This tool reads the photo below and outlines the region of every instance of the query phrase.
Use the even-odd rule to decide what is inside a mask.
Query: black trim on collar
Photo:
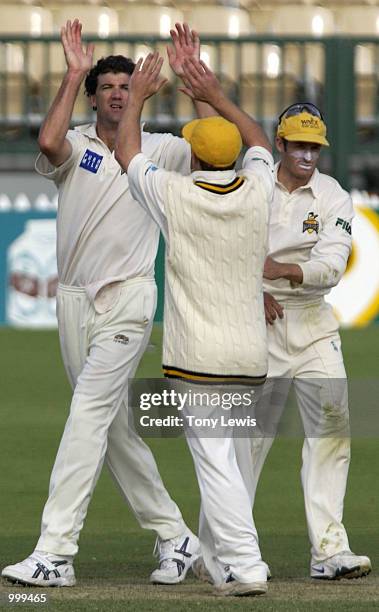
[[[237,190],[243,185],[245,181],[244,177],[237,176],[229,183],[225,185],[217,184],[205,181],[198,180],[194,182],[195,185],[207,191],[221,195],[225,195],[232,192]]]

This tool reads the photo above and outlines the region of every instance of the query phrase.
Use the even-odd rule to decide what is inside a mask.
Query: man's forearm
[[[264,278],[271,280],[275,280],[283,278],[295,284],[302,284],[303,280],[303,273],[302,269],[298,264],[288,263],[282,263],[275,260],[272,257],[268,256],[265,261],[264,268]]]
[[[201,100],[209,104],[221,116],[237,125],[244,143],[247,147],[257,146],[261,146],[267,149],[271,154],[271,146],[261,126],[248,115],[234,104],[225,94],[220,83],[215,75],[207,66],[203,61],[197,61],[193,58],[189,58],[184,60],[183,70],[185,87],[183,91],[195,99]]]
[[[247,147],[256,146],[261,146],[267,149],[271,152],[271,145],[261,126],[253,119],[242,110],[235,105],[226,95],[218,95],[208,101],[216,111],[219,114],[228,120],[236,124],[241,134],[244,143]]]
[[[273,260],[273,266],[268,274],[264,274],[265,278],[269,279],[274,280],[282,278],[287,280],[295,284],[302,284],[303,280],[303,272],[301,268],[298,264],[284,263],[280,263]]]
[[[198,118],[204,118],[212,116],[215,116],[219,114],[211,105],[206,102],[201,101],[197,100],[193,100],[194,107]]]
[[[64,142],[69,127],[74,106],[81,85],[86,73],[78,72],[68,71],[65,76],[49,111],[41,127],[38,140],[40,148],[42,152],[50,153],[55,151],[59,152]]]
[[[141,152],[141,132],[140,123],[144,100],[129,94],[128,103],[118,128],[115,146],[115,158],[124,170],[127,171],[130,162],[137,154]]]

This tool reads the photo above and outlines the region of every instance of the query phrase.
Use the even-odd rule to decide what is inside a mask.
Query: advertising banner
[[[46,186],[46,181],[38,181],[34,175],[24,177],[25,191],[15,192],[13,183],[8,185],[7,193],[0,193],[0,325],[34,328],[51,328],[56,326],[55,303],[57,284],[57,273],[55,252],[56,234],[55,222],[56,216],[56,193],[53,185]],[[333,306],[342,326],[351,327],[364,326],[379,318],[379,210],[355,204],[356,213],[353,224],[353,248],[346,271],[341,281],[326,298]],[[159,292],[159,299],[156,320],[162,320],[164,265],[163,247],[161,243],[156,266],[156,275]],[[17,183],[18,190],[22,184],[18,176]]]

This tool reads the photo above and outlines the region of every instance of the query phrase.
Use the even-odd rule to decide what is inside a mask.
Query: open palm
[[[167,79],[161,76],[160,73],[163,63],[163,58],[159,56],[158,52],[153,53],[155,54],[149,53],[145,59],[140,58],[137,63],[129,82],[129,87],[130,97],[135,96],[141,100],[145,100],[147,99],[159,91],[167,81]]]
[[[93,61],[94,45],[89,43],[84,51],[81,36],[82,25],[77,18],[73,22],[67,21],[66,25],[61,28],[61,38],[67,65],[69,69],[86,73],[91,69]]]
[[[183,26],[179,23],[175,23],[176,30],[170,30],[173,45],[166,48],[170,66],[177,76],[182,77],[184,73],[183,66],[185,58],[193,57],[194,59],[199,60],[200,56],[200,42],[198,33],[194,30],[190,30],[188,24],[184,23]]]

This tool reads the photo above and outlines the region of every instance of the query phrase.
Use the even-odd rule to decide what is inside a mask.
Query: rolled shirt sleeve
[[[189,175],[191,172],[191,149],[189,144],[182,138],[177,137],[170,134],[150,133],[142,132],[142,151],[148,158],[153,160],[159,167],[170,171],[174,171],[184,175]]]
[[[182,138],[170,135],[166,135],[168,136],[164,142],[164,146],[159,160],[159,167],[170,171],[174,171],[182,175],[189,175],[191,172],[191,149],[189,143]]]
[[[65,138],[70,142],[72,148],[71,153],[67,160],[59,166],[54,166],[43,153],[39,153],[35,162],[35,168],[38,173],[48,179],[54,181],[57,186],[60,183],[74,164],[81,152],[83,144],[81,135],[77,132],[73,130],[69,130]]]
[[[132,195],[151,216],[159,226],[165,239],[167,239],[168,231],[167,221],[164,208],[164,196],[170,173],[163,169],[158,167],[142,153],[138,153],[131,161],[128,168],[128,177],[130,190]]]
[[[307,286],[323,288],[331,288],[338,284],[345,270],[352,246],[352,220],[354,216],[354,211],[352,201],[348,193],[343,190],[338,186],[327,202],[323,202],[325,212],[323,222],[318,241],[312,249],[309,261],[299,264],[303,273],[303,286]]]
[[[246,174],[252,173],[255,176],[259,176],[269,201],[271,201],[273,197],[275,185],[274,160],[273,157],[269,151],[263,147],[259,146],[255,146],[248,149],[244,157],[242,164],[242,171],[239,173]]]

